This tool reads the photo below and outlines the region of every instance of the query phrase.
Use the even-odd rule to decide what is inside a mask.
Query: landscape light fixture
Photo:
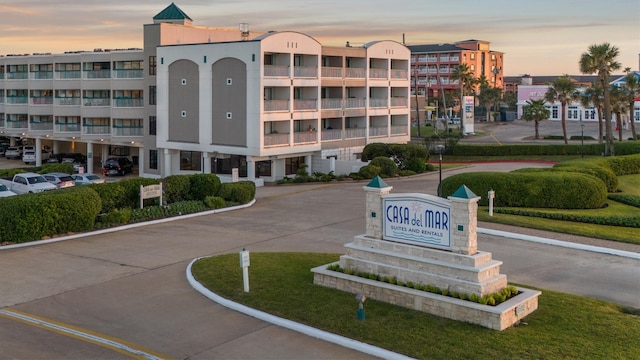
[[[363,294],[358,293],[355,297],[356,301],[358,302],[357,317],[358,320],[364,320],[365,318],[365,313],[363,305],[366,300],[366,296]]]

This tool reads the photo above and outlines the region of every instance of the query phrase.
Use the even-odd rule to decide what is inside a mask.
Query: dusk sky
[[[640,48],[640,0],[539,0],[535,1],[507,0],[392,1],[386,0],[280,0],[276,1],[264,0],[176,0],[175,4],[191,17],[195,26],[237,28],[240,23],[247,23],[254,31],[297,31],[312,36],[325,45],[343,46],[348,41],[355,46],[374,40],[394,40],[402,43],[404,33],[407,45],[430,43],[449,43],[470,39],[490,41],[492,50],[505,52],[505,75],[541,75],[580,74],[578,63],[580,56],[590,45],[607,42],[620,49],[621,74],[626,66],[638,71]],[[0,0],[0,54],[54,53],[99,48],[142,48],[142,24],[152,23],[152,17],[169,5],[172,1],[132,0]]]

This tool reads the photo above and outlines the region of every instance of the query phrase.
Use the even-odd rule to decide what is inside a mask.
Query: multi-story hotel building
[[[88,155],[88,172],[95,172],[101,161],[111,156],[127,156],[137,162],[140,176],[154,177],[201,172],[218,174],[224,179],[231,178],[232,169],[238,169],[239,177],[258,182],[274,181],[295,173],[303,165],[308,171],[347,172],[366,144],[374,142],[403,143],[409,141],[410,50],[402,44],[392,41],[371,42],[361,47],[327,47],[309,36],[295,32],[252,32],[244,23],[236,30],[193,26],[190,17],[172,4],[154,17],[153,23],[144,25],[144,49],[79,51],[62,54],[15,55],[0,57],[0,133],[14,140],[23,139],[56,152],[81,152]]]
[[[449,44],[434,44],[412,45],[407,46],[411,52],[411,91],[413,95],[417,89],[418,95],[438,96],[440,91],[455,91],[459,92],[461,83],[452,76],[454,68],[461,64],[466,64],[475,78],[480,78],[483,74],[491,86],[502,88],[504,83],[503,75],[504,63],[503,52],[491,51],[489,42],[478,40],[468,40]]]

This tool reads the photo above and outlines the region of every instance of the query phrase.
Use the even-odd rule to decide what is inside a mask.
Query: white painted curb
[[[364,353],[384,359],[413,359],[413,358],[355,340],[321,330],[282,318],[257,310],[248,307],[223,298],[204,287],[193,277],[191,270],[193,263],[201,258],[196,258],[190,262],[186,270],[186,276],[191,286],[203,295],[213,301],[232,310],[254,317],[260,320],[316,338]]]
[[[503,237],[518,240],[534,242],[549,245],[593,252],[630,258],[640,260],[640,253],[636,253],[632,252],[602,247],[562,241],[546,238],[514,233],[502,231],[483,228],[477,228],[478,233]]]

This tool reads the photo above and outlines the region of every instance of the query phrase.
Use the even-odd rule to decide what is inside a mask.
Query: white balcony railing
[[[264,76],[275,77],[289,77],[289,67],[287,66],[265,65],[264,68]]]
[[[321,107],[323,110],[336,109],[342,109],[343,99],[337,98],[328,98],[324,99],[321,99]]]
[[[332,78],[342,78],[343,74],[343,69],[338,67],[323,67],[322,70],[322,75],[323,77]]]
[[[311,67],[295,66],[294,69],[294,77],[299,78],[317,78],[318,76],[318,68],[316,67]]]
[[[369,130],[369,136],[387,136],[388,134],[388,129],[385,125],[385,127],[370,127]]]
[[[285,133],[281,134],[279,133],[273,134],[274,133],[270,134],[264,135],[264,146],[266,147],[271,146],[288,145],[289,143],[289,133]]]
[[[368,70],[370,71],[369,72],[370,78],[379,79],[387,79],[388,77],[388,70],[386,69],[377,69],[373,68]]]
[[[318,103],[317,99],[294,99],[294,110],[316,110],[318,109],[317,105]]]
[[[289,109],[289,100],[265,100],[264,103],[264,111],[288,111]]]
[[[318,136],[316,131],[305,131],[301,132],[295,132],[294,135],[294,142],[295,144],[306,143],[312,143],[317,142]]]
[[[341,140],[342,138],[342,130],[338,129],[330,129],[326,130],[322,130],[321,135],[322,142],[323,141],[330,141]]]
[[[345,108],[351,109],[358,108],[365,108],[366,104],[366,99],[362,98],[347,98],[349,99],[345,99]]]
[[[365,69],[363,68],[345,68],[346,72],[345,77],[348,78],[360,78],[364,79],[365,77]]]
[[[347,128],[344,135],[345,139],[362,138],[364,138],[366,133],[366,129],[364,128]]]

